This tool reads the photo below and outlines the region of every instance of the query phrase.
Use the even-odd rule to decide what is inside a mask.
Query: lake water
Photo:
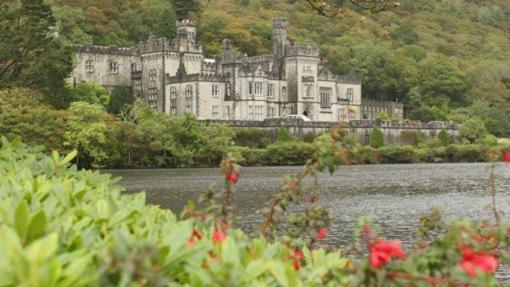
[[[330,212],[333,221],[325,244],[344,247],[352,238],[352,232],[359,216],[368,216],[382,228],[381,235],[387,239],[402,239],[406,244],[412,240],[420,215],[437,206],[442,212],[444,217],[451,219],[456,217],[476,219],[493,218],[489,183],[489,163],[469,164],[421,164],[341,166],[332,176],[327,173],[319,175],[322,186],[322,203]],[[122,177],[121,184],[130,192],[145,191],[149,202],[179,213],[190,199],[198,199],[200,192],[211,186],[222,189],[223,177],[220,169],[154,169],[152,170],[109,170],[113,175]],[[241,169],[241,178],[234,194],[237,217],[241,228],[251,233],[260,227],[261,217],[257,212],[272,195],[276,193],[283,177],[300,172],[302,167],[250,167]],[[497,208],[506,213],[505,219],[510,220],[510,165],[496,164],[497,192]]]

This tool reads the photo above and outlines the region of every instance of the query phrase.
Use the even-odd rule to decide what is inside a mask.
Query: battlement
[[[309,44],[305,44],[303,45],[298,45],[288,46],[286,52],[287,56],[304,56],[315,57],[319,57],[320,53],[320,51],[319,47],[316,47]]]
[[[176,26],[177,28],[184,27],[197,27],[197,23],[191,20],[187,19],[184,19],[180,21],[177,21]]]
[[[103,54],[112,55],[137,56],[139,55],[139,51],[137,48],[127,47],[119,47],[114,45],[110,46],[87,45],[71,45],[73,49],[74,48],[76,52],[87,53]]]
[[[252,64],[256,63],[265,62],[271,62],[274,60],[274,56],[272,55],[259,55],[261,56],[243,57],[242,59],[244,62]]]

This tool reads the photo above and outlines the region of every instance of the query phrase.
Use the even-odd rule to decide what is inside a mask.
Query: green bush
[[[268,155],[266,149],[260,149],[245,147],[233,146],[228,149],[229,152],[233,154],[233,156],[237,161],[237,162],[243,166],[262,166],[267,165],[267,161]]]
[[[409,130],[406,130],[401,132],[401,143],[404,145],[418,146],[418,132]]]
[[[416,149],[411,146],[407,145],[401,146],[392,145],[380,148],[380,163],[413,163],[418,161],[416,153]]]
[[[369,145],[374,148],[379,148],[384,146],[384,138],[383,134],[380,129],[376,128],[373,128],[369,139]]]
[[[267,146],[268,163],[272,165],[302,165],[307,162],[307,160],[311,158],[314,151],[314,148],[312,144],[301,142],[281,142],[274,144]]]
[[[294,250],[285,243],[281,243],[277,240],[271,243],[263,239],[250,239],[241,231],[234,229],[229,230],[224,240],[211,240],[215,229],[213,223],[191,220],[179,220],[170,211],[145,204],[145,194],[122,195],[123,191],[109,175],[77,169],[69,166],[73,153],[63,158],[55,154],[51,157],[29,150],[15,142],[11,143],[3,141],[0,151],[0,174],[9,176],[0,177],[0,275],[2,286],[176,286],[331,286],[346,285],[350,279],[346,266],[350,261],[336,252],[328,252],[322,249],[312,250],[302,247],[304,257],[300,268],[295,268],[296,261],[292,257]],[[195,230],[201,234],[200,238],[191,237]]]
[[[442,146],[448,146],[450,143],[450,138],[446,130],[442,129],[438,135],[438,139],[439,139]]]
[[[260,129],[252,128],[237,128],[233,131],[235,131],[234,144],[238,146],[248,147],[253,148],[264,148],[272,142],[270,136],[267,132]]]
[[[482,149],[480,145],[458,144],[454,144],[447,147],[446,154],[448,161],[453,162],[481,162],[484,158],[484,154]]]

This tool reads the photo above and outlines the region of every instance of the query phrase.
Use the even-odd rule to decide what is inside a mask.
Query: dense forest
[[[349,5],[342,5],[338,13],[331,17],[322,16],[311,8],[306,0],[209,0],[205,1],[181,0],[111,0],[107,1],[85,0],[48,0],[55,14],[59,34],[69,43],[133,45],[144,39],[151,33],[161,36],[172,37],[175,33],[175,20],[182,18],[190,18],[199,22],[199,36],[205,46],[207,55],[211,56],[219,52],[221,39],[228,38],[232,40],[237,50],[250,55],[269,53],[271,46],[271,17],[283,15],[289,17],[291,37],[295,40],[320,45],[323,56],[328,59],[332,70],[339,73],[355,73],[363,77],[363,95],[370,98],[403,101],[407,106],[407,118],[423,120],[454,120],[460,122],[473,117],[481,117],[491,132],[498,136],[509,136],[510,130],[510,2],[505,0],[455,0],[425,1],[403,0],[397,8],[375,13]]]

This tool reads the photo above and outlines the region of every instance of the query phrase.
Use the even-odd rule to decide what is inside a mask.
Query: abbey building
[[[337,75],[330,72],[325,60],[321,58],[318,47],[292,43],[287,34],[287,18],[280,17],[273,19],[273,50],[271,54],[251,57],[234,53],[229,40],[222,40],[223,51],[213,59],[205,58],[203,52],[201,43],[196,39],[196,23],[186,20],[177,23],[177,37],[172,40],[150,36],[147,41],[142,42],[135,47],[123,48],[112,46],[76,46],[75,67],[68,80],[72,83],[84,81],[102,85],[110,89],[120,86],[130,86],[135,95],[143,99],[154,109],[172,115],[194,114],[198,119],[241,120],[255,121],[295,114],[305,115],[314,121],[341,122],[365,118],[372,119],[383,111],[394,117],[402,117],[402,108],[400,104],[385,102],[362,106],[360,79],[353,75]]]

